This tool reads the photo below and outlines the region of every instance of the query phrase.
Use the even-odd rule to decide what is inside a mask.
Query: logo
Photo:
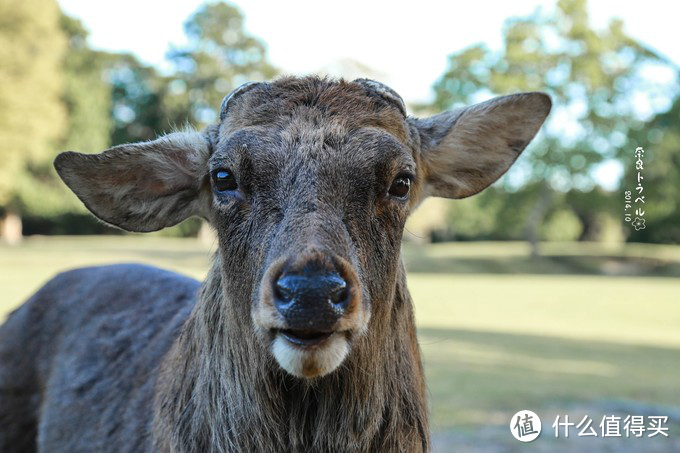
[[[510,429],[513,436],[518,440],[522,442],[530,442],[537,438],[541,431],[541,421],[537,414],[528,410],[523,410],[515,413],[510,422]]]

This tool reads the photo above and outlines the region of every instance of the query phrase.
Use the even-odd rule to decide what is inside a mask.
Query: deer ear
[[[116,146],[98,154],[84,154],[73,152],[60,153],[55,160],[54,165],[60,177],[94,215],[104,222],[128,231],[143,232],[155,231],[178,223],[193,215],[207,216],[208,198],[200,189],[207,179],[210,148],[207,136],[194,132],[176,132],[153,141]]]
[[[476,194],[490,185],[506,172],[533,138],[551,110],[551,99],[545,93],[531,92],[500,97],[456,111],[446,112],[427,119],[412,119],[420,134],[425,176],[424,196],[429,195],[448,198],[463,198]]]

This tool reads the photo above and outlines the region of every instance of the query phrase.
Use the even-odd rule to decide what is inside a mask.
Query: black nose
[[[306,272],[298,274],[282,274],[275,284],[275,305],[277,309],[285,319],[290,329],[304,329],[320,331],[330,330],[333,326],[345,313],[348,303],[349,288],[347,282],[336,272],[325,272]]]

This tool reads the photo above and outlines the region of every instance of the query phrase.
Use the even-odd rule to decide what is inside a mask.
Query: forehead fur
[[[406,141],[409,136],[407,123],[401,110],[378,93],[359,83],[311,76],[302,78],[285,77],[251,90],[234,100],[234,104],[225,120],[223,133],[229,134],[244,127],[259,126],[273,127],[279,130],[310,126],[324,130],[327,134],[346,133],[362,127],[374,127],[383,129],[402,141]]]

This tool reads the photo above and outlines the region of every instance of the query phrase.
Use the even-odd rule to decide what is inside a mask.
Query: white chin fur
[[[342,334],[336,333],[326,340],[325,343],[314,348],[305,349],[292,345],[284,338],[279,335],[275,338],[272,348],[272,352],[279,365],[289,373],[302,378],[310,378],[322,376],[331,372],[339,366],[348,354],[349,350],[349,346],[347,341]]]

